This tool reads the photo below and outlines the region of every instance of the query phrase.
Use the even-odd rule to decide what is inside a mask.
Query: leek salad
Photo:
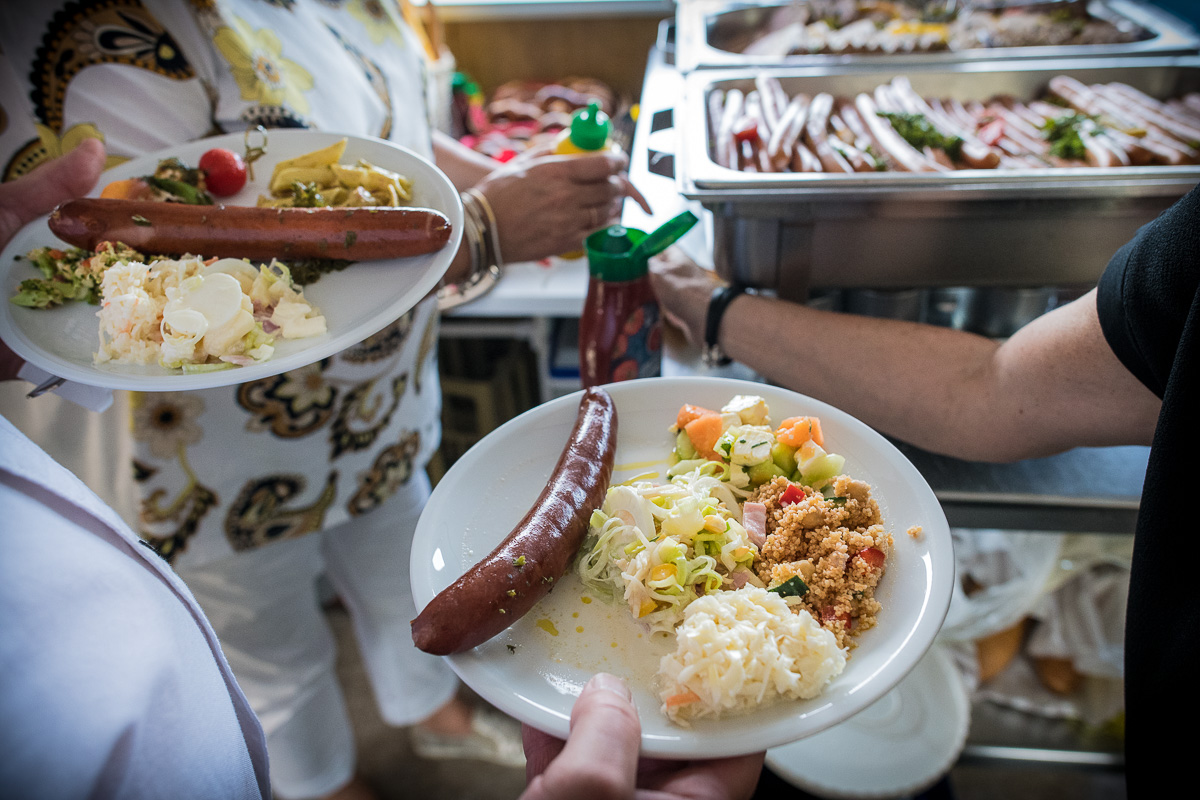
[[[586,540],[577,567],[585,585],[603,597],[623,599],[635,618],[654,632],[673,632],[688,604],[705,594],[746,585],[764,586],[751,569],[758,552],[741,523],[741,506],[729,483],[719,479],[720,465],[709,464],[671,478],[665,485],[643,481],[611,487],[601,508],[593,512]]]

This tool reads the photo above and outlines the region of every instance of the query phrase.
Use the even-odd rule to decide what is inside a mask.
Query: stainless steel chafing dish
[[[949,63],[967,60],[1026,59],[1101,57],[1123,57],[1196,54],[1200,49],[1200,36],[1187,25],[1163,10],[1128,0],[1092,0],[1088,7],[1093,16],[1124,26],[1142,29],[1144,37],[1134,41],[1106,44],[1080,44],[1053,46],[1000,47],[890,53],[755,55],[740,52],[786,4],[776,0],[733,2],[726,0],[679,0],[676,17],[677,30],[676,63],[679,69],[783,66],[879,64],[906,64],[916,62]]]
[[[745,173],[718,166],[711,157],[706,102],[711,90],[753,89],[754,72],[705,70],[688,74],[675,120],[679,149],[674,172],[682,195],[711,211],[714,263],[721,275],[792,297],[803,296],[809,287],[1012,286],[1083,284],[1094,282],[1113,253],[1136,231],[1200,181],[1200,166],[976,170],[943,173]],[[917,91],[927,96],[983,99],[1003,92],[1025,99],[1039,95],[1053,75],[1070,75],[1086,83],[1121,81],[1161,99],[1200,90],[1200,58],[989,62],[913,66],[903,70]],[[791,93],[854,95],[891,80],[898,70],[766,69]]]

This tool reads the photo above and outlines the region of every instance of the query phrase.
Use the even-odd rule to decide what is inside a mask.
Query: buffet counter
[[[1142,447],[1079,449],[1056,456],[1005,464],[967,463],[896,443],[931,485],[953,528],[1031,532],[1130,535],[1134,529],[1149,449]],[[695,212],[703,222],[678,242],[680,247],[699,263],[728,275],[729,265],[716,263],[730,214],[737,217],[743,210],[699,194],[681,192],[678,103],[685,97],[689,76],[674,66],[671,25],[662,26],[658,45],[650,49],[631,155],[630,177],[653,206],[651,215],[627,202],[622,223],[648,232],[685,209]],[[445,335],[497,335],[506,330],[531,342],[543,381],[543,399],[578,388],[577,379],[551,376],[550,365],[556,362],[555,346],[564,347],[554,332],[572,324],[582,309],[587,282],[585,263],[553,259],[547,264],[514,264],[494,291],[479,302],[458,309],[444,321]],[[1031,732],[1028,716],[985,702],[977,702],[971,712],[971,731],[958,763],[992,770],[1039,763],[1059,768],[1121,770],[1120,746],[1084,741],[1065,719],[1036,724]],[[888,278],[880,288],[1008,285],[1032,286],[1031,277],[1048,286],[1082,286],[1097,279],[1107,260],[1058,260],[1021,275],[1015,284],[1012,276],[992,277],[978,261],[954,259],[949,273],[934,274],[936,258],[928,258],[920,269]],[[713,375],[758,380],[762,378],[738,363],[712,370],[701,363],[698,350],[670,328],[664,334],[663,376]],[[783,270],[782,284],[763,287],[789,299],[806,300],[810,286],[832,289],[879,286],[877,274],[864,278],[844,271],[840,286],[827,277],[834,271],[818,271],[821,280],[813,285],[808,269],[790,283]],[[1166,201],[1161,195],[1136,212],[1152,218],[1155,204]],[[755,246],[752,236],[739,241],[748,249]],[[713,224],[725,210],[727,220]]]

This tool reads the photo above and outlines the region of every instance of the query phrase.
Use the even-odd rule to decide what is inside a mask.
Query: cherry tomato
[[[199,168],[205,172],[205,180],[208,191],[214,195],[222,197],[233,195],[242,189],[246,182],[247,172],[243,158],[238,154],[224,148],[213,148],[204,153],[199,160]]]

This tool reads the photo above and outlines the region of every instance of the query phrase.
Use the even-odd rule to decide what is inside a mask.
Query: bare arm
[[[432,140],[436,164],[460,191],[475,185],[498,166],[492,159],[467,147],[440,130],[434,130]]]
[[[506,262],[530,261],[578,249],[587,234],[618,221],[624,197],[631,196],[648,211],[648,205],[626,177],[627,158],[623,155],[607,152],[578,156],[553,156],[539,150],[531,150],[505,164],[499,164],[439,132],[433,137],[437,164],[460,190],[474,186],[487,198],[497,217],[502,256]],[[469,271],[469,253],[464,245],[446,277],[452,281],[461,280]]]
[[[1077,446],[1150,444],[1161,402],[1120,363],[1103,338],[1093,292],[1032,322],[1002,344],[973,334],[920,324],[819,311],[800,305],[758,296],[741,296],[730,305],[720,328],[720,344],[728,354],[773,381],[838,406],[881,431],[929,450],[971,460],[1004,461],[1047,455]],[[679,321],[693,341],[702,337],[704,312],[712,288],[711,278],[675,255],[654,264],[655,288],[668,316]]]

